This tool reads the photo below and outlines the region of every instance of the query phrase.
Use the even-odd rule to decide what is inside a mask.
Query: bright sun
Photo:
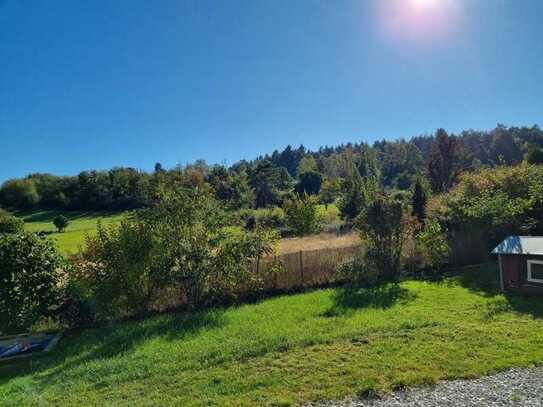
[[[439,2],[439,0],[410,0],[415,7],[419,9],[425,9],[434,8]]]

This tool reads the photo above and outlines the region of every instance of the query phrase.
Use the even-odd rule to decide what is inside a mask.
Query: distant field
[[[67,211],[39,211],[27,213],[19,213],[18,216],[24,220],[26,229],[33,232],[50,232],[49,238],[55,241],[60,252],[67,255],[76,253],[85,242],[85,235],[95,233],[98,220],[104,225],[110,225],[120,221],[125,212]],[[334,233],[321,233],[321,234],[297,238],[282,239],[279,245],[279,252],[283,254],[305,250],[314,250],[326,248],[336,248],[356,245],[359,241],[358,234],[352,233],[338,236]],[[330,205],[326,211],[323,205],[319,205],[319,213],[325,222],[331,224],[339,219],[337,206]],[[70,224],[64,233],[57,233],[52,220],[60,213],[70,219]]]
[[[20,213],[19,215],[25,222],[25,228],[30,231],[35,232],[45,231],[46,232],[54,232],[49,235],[49,239],[54,240],[60,252],[67,255],[76,253],[80,247],[84,244],[86,234],[90,234],[95,233],[98,220],[101,220],[103,225],[109,225],[120,221],[125,212],[107,212],[51,211],[40,211],[29,213]],[[59,214],[66,216],[71,221],[65,232],[58,234],[52,220]]]

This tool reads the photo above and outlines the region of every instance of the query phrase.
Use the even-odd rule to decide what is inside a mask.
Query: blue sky
[[[75,174],[84,169],[106,169],[119,164],[149,170],[158,161],[168,167],[202,158],[212,163],[229,163],[300,143],[310,148],[350,141],[407,138],[443,127],[452,132],[467,128],[490,129],[499,122],[509,125],[540,125],[543,111],[543,3],[539,0],[449,0],[285,1],[281,0],[145,1],[66,1],[0,0],[0,180],[36,172]]]

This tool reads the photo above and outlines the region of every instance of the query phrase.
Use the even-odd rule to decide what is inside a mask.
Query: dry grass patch
[[[351,231],[350,233],[339,235],[331,233],[324,233],[303,237],[281,239],[279,246],[279,253],[282,254],[292,253],[301,251],[316,250],[328,248],[338,248],[355,246],[360,244],[360,239],[357,233]]]

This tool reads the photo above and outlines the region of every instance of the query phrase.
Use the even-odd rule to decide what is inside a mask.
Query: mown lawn
[[[38,211],[40,212],[22,213],[18,214],[25,222],[25,228],[30,231],[35,232],[45,231],[49,233],[48,238],[54,240],[60,252],[66,255],[76,253],[80,247],[84,245],[86,235],[95,233],[98,220],[104,225],[115,223],[120,221],[124,213],[120,212],[90,212],[68,211],[63,212],[59,211]],[[65,232],[61,233],[57,233],[53,221],[57,215],[64,215],[71,221]]]
[[[370,391],[386,392],[398,387],[434,382],[442,379],[477,376],[508,367],[538,364],[543,361],[543,302],[540,298],[507,297],[497,292],[495,264],[467,269],[460,275],[438,282],[409,281],[368,290],[325,289],[264,300],[259,303],[192,314],[169,314],[138,321],[125,322],[68,335],[51,355],[0,367],[0,405],[151,405],[216,406],[295,405],[306,401],[366,394]]]

